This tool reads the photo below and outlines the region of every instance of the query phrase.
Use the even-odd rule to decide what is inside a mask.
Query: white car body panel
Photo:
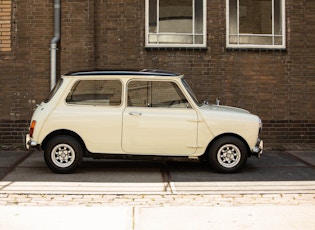
[[[123,133],[122,142],[123,150],[127,153],[156,155],[158,153],[161,155],[186,155],[188,156],[192,154],[196,151],[197,133],[197,115],[194,109],[179,109],[157,108],[147,108],[127,107],[124,112],[123,119]]]
[[[236,108],[231,107],[211,105],[212,106],[204,105],[200,109],[204,119],[211,132],[214,136],[218,136],[222,134],[234,134],[239,136],[243,138],[247,143],[250,149],[256,145],[259,128],[259,118],[255,115],[250,114],[248,111]],[[253,135],[256,131],[257,135]]]
[[[67,105],[58,106],[50,116],[46,126],[46,133],[61,129],[65,129],[70,130],[79,135],[84,141],[87,148],[90,152],[101,153],[118,153],[122,152],[121,147],[121,143],[122,111],[122,107],[116,108],[96,106],[89,106],[81,105],[79,106]]]

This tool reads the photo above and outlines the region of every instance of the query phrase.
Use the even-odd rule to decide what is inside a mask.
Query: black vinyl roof
[[[87,71],[71,72],[65,75],[68,76],[75,76],[100,75],[127,75],[146,76],[180,76],[181,74],[174,72],[158,70],[149,70],[145,69],[140,71],[118,70],[103,70]]]

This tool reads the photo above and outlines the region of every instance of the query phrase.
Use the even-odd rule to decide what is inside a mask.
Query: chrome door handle
[[[129,115],[136,116],[141,116],[143,114],[139,112],[129,112]]]

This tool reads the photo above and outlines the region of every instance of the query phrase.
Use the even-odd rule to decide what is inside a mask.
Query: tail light
[[[34,119],[31,123],[29,131],[29,134],[31,138],[33,137],[33,133],[35,128],[36,122]]]

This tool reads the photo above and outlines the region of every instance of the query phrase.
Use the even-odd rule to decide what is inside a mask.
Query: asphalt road
[[[211,170],[207,164],[196,161],[164,161],[114,160],[101,160],[85,159],[79,169],[74,174],[56,174],[49,170],[45,164],[42,152],[36,151],[12,164],[11,172],[0,181],[0,192],[16,192],[20,191],[32,193],[61,193],[116,194],[164,194],[197,194],[232,193],[250,193],[261,192],[270,193],[287,191],[292,192],[314,192],[315,186],[315,154],[311,152],[290,152],[266,151],[260,160],[254,157],[248,159],[246,167],[237,174],[220,174]],[[0,166],[4,165],[2,156]]]
[[[62,175],[53,173],[45,165],[42,152],[0,152],[0,229],[20,230],[25,229],[64,229],[69,228],[84,229],[96,226],[107,229],[153,230],[158,229],[170,229],[179,228],[184,230],[199,229],[267,229],[312,229],[315,224],[314,214],[315,174],[315,152],[302,152],[292,151],[286,152],[266,151],[261,159],[250,158],[245,168],[237,174],[220,174],[213,171],[205,164],[194,161],[85,160],[80,168],[73,174]]]

